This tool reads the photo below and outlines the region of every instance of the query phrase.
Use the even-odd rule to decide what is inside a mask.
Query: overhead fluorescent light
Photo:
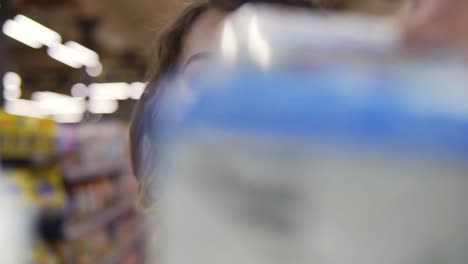
[[[143,93],[148,83],[138,82],[134,82],[130,84],[123,82],[116,82],[114,83],[93,83],[88,86],[88,95],[90,99],[99,100],[122,100],[133,99],[138,100]]]
[[[90,76],[95,77],[102,73],[102,66],[99,61],[99,57],[97,53],[73,41],[68,41],[65,45],[59,44],[52,46],[48,48],[48,52],[49,56],[71,67],[76,68],[81,68],[82,66],[86,66],[86,71]]]
[[[118,82],[116,83],[94,83],[89,86],[89,96],[91,99],[102,100],[124,100],[128,99],[129,95],[129,84],[122,82]]]
[[[21,78],[17,73],[13,72],[8,72],[4,75],[3,80],[3,84],[4,88],[3,93],[3,98],[7,100],[12,100],[19,99],[21,95]]]
[[[37,102],[32,101],[28,100],[18,99],[19,100],[15,100],[7,101],[5,105],[5,111],[11,114],[36,118],[43,118],[48,116],[44,114],[43,110]]]
[[[90,76],[95,77],[102,73],[102,66],[99,60],[98,54],[94,51],[74,41],[69,41],[64,44],[61,44],[62,40],[60,34],[23,15],[18,15],[12,20],[7,20],[3,26],[3,32],[8,36],[36,49],[40,48],[44,45],[48,47],[48,53],[50,57],[67,65],[74,68],[81,68],[82,66],[86,66],[86,71]]]
[[[46,91],[43,92],[34,92],[31,97],[33,101],[54,101],[52,100],[58,101],[75,100],[77,99],[70,96],[62,94]]]
[[[6,89],[3,92],[3,98],[6,100],[15,100],[20,98],[21,96],[21,90],[19,89],[12,90]]]
[[[75,123],[81,121],[86,110],[86,104],[85,100],[51,92],[35,92],[32,96],[32,100],[24,100],[22,99],[6,101],[5,107],[5,111],[12,114],[36,118],[42,118],[51,117],[60,123]]]
[[[71,89],[71,94],[73,97],[84,98],[88,95],[88,88],[85,84],[81,83],[76,83],[78,84],[73,85]]]
[[[2,30],[4,34],[30,47],[37,49],[41,48],[44,45],[36,39],[35,39],[33,35],[32,35],[26,30],[20,24],[15,21],[11,20],[7,20],[3,25]]]
[[[103,70],[103,67],[101,63],[99,62],[95,65],[90,67],[88,66],[86,67],[86,71],[88,75],[92,77],[96,77],[102,74]]]
[[[20,87],[21,85],[21,76],[15,72],[8,72],[3,75],[3,86],[8,87],[14,86],[16,87]]]
[[[91,68],[97,66],[99,63],[99,57],[97,53],[92,50],[77,43],[73,41],[69,41],[65,43],[65,46],[72,50],[75,54],[74,59],[76,60],[83,65]]]
[[[118,109],[118,102],[115,100],[109,100],[91,99],[88,103],[88,108],[89,112],[97,114],[108,114],[115,113]]]
[[[83,114],[86,110],[86,101],[82,98],[77,98],[61,94],[50,92],[34,92],[32,95],[32,100],[38,103],[38,104],[47,114],[52,116],[66,114]]]
[[[3,84],[5,88],[16,87],[20,87],[22,81],[20,75],[14,72],[6,72],[3,78]]]
[[[52,47],[49,47],[47,51],[48,55],[54,59],[67,65],[74,68],[81,68],[83,65],[80,63],[74,50],[62,44],[59,44]]]
[[[58,123],[78,123],[82,121],[83,119],[83,114],[58,114],[60,115],[56,115],[52,118]]]
[[[131,83],[130,86],[129,97],[136,100],[140,99],[145,89],[147,84],[146,83],[138,82],[133,82],[135,83]]]
[[[61,36],[56,32],[27,17],[23,15],[17,15],[13,20],[20,24],[22,29],[33,38],[40,43],[49,47],[59,44],[62,40]]]

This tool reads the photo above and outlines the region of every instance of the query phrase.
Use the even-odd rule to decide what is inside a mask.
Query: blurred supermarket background
[[[139,205],[139,188],[130,163],[129,129],[134,107],[140,98],[146,85],[147,68],[154,61],[155,39],[158,31],[175,16],[188,1],[181,0],[0,0],[0,102],[0,263],[84,263],[120,263],[124,264],[145,263],[145,250],[155,244],[148,243],[147,230],[143,229],[146,213]],[[419,88],[434,88],[426,97],[427,109],[434,110],[431,102],[442,102],[443,107],[434,112],[451,121],[454,116],[460,126],[446,127],[430,123],[435,132],[431,134],[416,126],[418,134],[423,130],[427,137],[414,137],[436,150],[436,154],[446,154],[438,149],[440,141],[458,150],[464,150],[466,135],[459,135],[459,128],[468,128],[468,118],[459,119],[454,113],[468,117],[463,95],[467,84],[465,61],[454,60],[453,69],[439,63],[439,57],[426,61],[420,61],[406,54],[393,57],[395,50],[387,51],[400,44],[401,31],[391,31],[404,20],[408,10],[406,3],[420,3],[420,1],[388,0],[316,0],[325,6],[340,10],[362,11],[374,14],[392,14],[398,23],[393,24],[384,31],[373,20],[361,20],[359,15],[348,20],[338,17],[333,28],[325,30],[327,24],[315,31],[302,30],[304,21],[298,19],[295,30],[288,30],[287,16],[272,14],[273,20],[269,21],[268,13],[258,12],[256,18],[269,22],[271,30],[259,40],[269,42],[274,58],[273,68],[279,65],[296,70],[301,69],[294,77],[298,86],[306,86],[309,76],[321,76],[310,83],[328,89],[326,80],[337,87],[340,97],[354,82],[362,85],[361,81],[373,89],[392,85],[401,87],[401,94],[396,93],[397,102],[423,94]],[[305,108],[289,108],[289,101],[282,101],[291,91],[269,89],[270,97],[263,97],[263,90],[250,95],[251,101],[244,100],[244,94],[239,95],[235,101],[229,92],[222,104],[206,104],[207,112],[195,112],[196,121],[205,121],[208,128],[212,125],[209,121],[226,119],[231,122],[229,115],[223,116],[220,106],[229,108],[237,119],[238,110],[244,123],[246,114],[253,120],[276,120],[281,113],[294,114],[291,122],[268,128],[267,135],[277,128],[279,132],[284,125],[289,128],[307,123],[297,119],[296,111],[307,115],[318,113],[318,120],[330,121],[341,101],[330,103],[331,116],[323,116],[322,105],[315,109],[308,104],[319,97],[307,90],[300,90],[301,95],[313,94],[302,102]],[[211,170],[196,172],[204,176],[213,175],[212,183],[220,179],[217,168],[229,170],[221,176],[229,177],[236,174],[230,173],[232,162],[237,159],[230,151],[223,162],[212,162],[211,157],[222,158],[221,151],[232,150],[229,144],[219,152],[208,152],[214,145],[209,137],[194,140],[198,143],[188,147],[193,150],[190,162],[176,159],[191,175],[197,171],[189,166],[194,160]],[[187,201],[182,207],[168,212],[176,214],[173,229],[195,231],[186,233],[195,234],[200,231],[209,233],[211,221],[186,221],[186,212],[191,211],[193,217],[202,210]],[[370,115],[358,111],[356,116],[370,117],[371,125],[362,129],[370,129],[370,135],[376,135],[375,124],[388,125],[379,112],[374,116],[373,107],[386,102],[388,92],[375,105],[369,100],[369,108],[360,108],[364,102],[351,101],[360,110],[369,110]],[[244,48],[250,45],[251,36],[243,36],[245,22],[251,13],[231,17],[232,31],[237,34],[240,47]],[[310,55],[317,51],[328,51],[331,56],[317,57],[311,71],[302,71],[308,64],[300,64],[307,57],[294,57],[297,47],[302,47]],[[291,85],[287,75],[274,76],[270,71],[268,75],[276,89]],[[258,184],[267,190],[251,188],[254,194],[276,195],[268,189],[270,182],[265,184],[260,181],[253,184],[247,178],[245,186]],[[345,122],[343,127],[328,127],[343,132],[356,120],[348,120],[347,113],[333,121],[340,125]],[[464,175],[465,163],[453,165],[451,159],[446,168],[457,168],[456,175]],[[239,54],[255,62],[255,49],[240,50]],[[290,175],[281,171],[287,167],[279,162],[268,167],[280,167],[276,172],[279,176]],[[192,243],[203,248],[202,236],[194,235]],[[458,137],[441,137],[439,132],[445,128]],[[262,165],[261,161],[236,166],[243,169]],[[212,196],[211,201],[223,201],[224,190]],[[205,193],[205,189],[189,185],[194,194]],[[232,72],[226,71],[216,76],[227,81]],[[405,130],[389,130],[403,137],[411,134]],[[440,83],[450,83],[451,94],[442,89]],[[242,153],[239,157],[262,160],[258,156]],[[344,58],[349,63],[336,68],[334,63]],[[261,75],[251,71],[251,85]],[[256,200],[244,202],[239,208],[262,200],[253,195]],[[277,99],[286,105],[274,112]],[[396,162],[389,165],[389,174],[393,175],[392,169],[399,167]],[[329,47],[330,42],[336,45],[337,50],[346,51],[341,54]],[[265,108],[258,109],[256,100],[263,100]],[[460,198],[468,194],[460,183]],[[242,225],[251,211],[239,218]],[[276,212],[279,206],[275,204],[267,208]],[[208,255],[212,255],[212,245],[207,243]],[[282,38],[285,32],[298,38]],[[335,168],[336,162],[330,157],[330,168]],[[290,155],[280,156],[277,161],[285,161]],[[381,138],[393,140],[391,132]],[[225,141],[229,143],[234,138],[230,133]],[[247,87],[239,77],[239,87]],[[350,212],[355,208],[351,206],[341,212]],[[453,203],[458,208],[464,208],[465,204]],[[190,127],[195,131],[203,122]],[[353,53],[356,46],[363,54]],[[349,94],[344,93],[344,101],[350,99]],[[425,166],[432,163],[424,160],[420,163]],[[204,256],[194,249],[194,256]],[[384,50],[387,60],[378,52]],[[307,174],[310,170],[293,171]],[[364,197],[363,200],[373,202],[372,198]],[[309,36],[324,36],[324,40]],[[260,170],[269,176],[276,174]],[[346,222],[347,217],[335,217]],[[324,83],[314,82],[323,77]],[[466,160],[465,156],[452,161]],[[442,28],[438,33],[450,32]],[[360,169],[366,171],[367,167],[363,164]],[[406,84],[415,90],[406,90]],[[290,57],[297,61],[289,64]],[[329,62],[319,66],[321,60]],[[199,144],[208,142],[208,147]],[[405,128],[412,127],[403,122]],[[294,67],[298,61],[301,67]],[[374,45],[376,50],[368,49]],[[261,88],[269,86],[262,83]],[[353,223],[364,222],[359,219]],[[330,18],[326,23],[335,21]],[[175,170],[174,175],[182,172]],[[431,207],[430,212],[437,214]],[[355,62],[349,58],[358,58]],[[444,142],[448,138],[454,141]],[[262,176],[257,171],[255,176]],[[324,125],[319,122],[316,127]],[[279,240],[284,243],[282,235]],[[253,247],[247,250],[257,250]],[[278,20],[278,24],[271,22]]]
[[[3,31],[0,35],[0,75],[2,79],[0,118],[0,132],[1,182],[5,181],[6,196],[13,193],[27,199],[34,209],[34,223],[23,223],[23,226],[33,226],[34,230],[25,234],[35,234],[33,245],[17,246],[19,238],[8,242],[14,248],[30,248],[31,252],[20,251],[17,255],[1,253],[0,263],[23,263],[27,259],[34,258],[33,263],[141,263],[143,238],[140,224],[141,220],[134,205],[137,188],[129,162],[127,130],[134,105],[141,95],[146,67],[150,60],[156,31],[163,13],[167,15],[178,8],[172,1],[124,0],[1,0],[0,21]],[[17,212],[13,218],[4,205],[0,210],[8,217],[3,220],[22,218],[19,207],[11,207]],[[18,237],[19,225],[10,230],[13,237]],[[18,256],[25,259],[19,260],[13,256]]]

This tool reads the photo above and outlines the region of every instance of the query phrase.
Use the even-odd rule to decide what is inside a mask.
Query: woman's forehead
[[[178,65],[183,68],[187,62],[194,56],[198,54],[204,54],[212,52],[215,48],[216,39],[217,33],[225,18],[226,18],[229,13],[215,9],[210,9],[200,16],[191,27],[188,33],[185,37],[185,40],[182,46],[183,47],[181,56]]]

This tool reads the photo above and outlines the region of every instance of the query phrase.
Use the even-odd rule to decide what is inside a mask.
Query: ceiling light
[[[137,100],[140,99],[145,89],[147,84],[145,83],[139,82],[135,82],[131,84],[130,85],[130,89],[129,94],[130,98]]]
[[[86,71],[88,75],[92,77],[96,77],[102,74],[103,70],[103,68],[102,64],[98,62],[96,65],[90,67],[88,66],[86,67]]]
[[[71,67],[76,68],[81,68],[82,66],[86,66],[86,71],[90,76],[95,77],[102,73],[102,66],[99,60],[99,56],[93,51],[73,41],[68,41],[65,45],[61,44],[58,44],[48,48],[48,54],[53,58]]]
[[[78,123],[82,121],[83,119],[83,114],[58,114],[60,115],[56,115],[52,118],[58,123]]]
[[[3,97],[7,100],[14,100],[20,98],[21,94],[21,77],[16,73],[12,72],[8,72],[4,75],[3,80],[3,87],[4,85]]]
[[[97,53],[73,41],[69,41],[64,45],[67,47],[71,49],[75,54],[74,60],[75,59],[83,65],[89,67],[93,67],[99,64],[99,57]]]
[[[115,100],[100,100],[93,99],[88,102],[88,108],[89,112],[96,114],[108,114],[115,113],[118,109],[118,102]]]
[[[7,101],[5,105],[5,111],[11,114],[24,116],[36,118],[43,118],[47,116],[43,113],[43,109],[39,106],[40,105],[36,102],[28,100],[19,99],[17,100]]]
[[[18,23],[15,21],[11,20],[7,20],[3,25],[2,32],[6,35],[24,44],[33,48],[37,49],[42,47],[42,43],[37,40],[27,31]]]
[[[11,89],[5,89],[3,92],[3,98],[6,100],[15,100],[20,98],[21,96],[21,90],[19,89],[9,90]]]
[[[49,115],[74,114],[83,114],[86,110],[86,104],[84,98],[77,98],[61,94],[50,92],[34,92],[32,95],[32,100],[38,103],[45,112]]]
[[[52,47],[49,47],[47,51],[48,55],[54,59],[67,65],[74,68],[79,68],[83,66],[76,58],[77,56],[73,49],[61,44],[59,44]]]
[[[64,101],[65,100],[73,100],[77,99],[70,96],[62,94],[46,91],[42,92],[34,92],[31,97],[32,97],[32,100],[37,101],[45,101],[60,100]]]
[[[54,46],[61,43],[62,39],[60,35],[56,32],[48,28],[29,18],[23,15],[17,15],[13,20],[20,24],[22,29],[33,38],[40,43],[49,47]]]
[[[94,83],[89,86],[89,96],[91,99],[106,100],[124,100],[128,99],[129,95],[129,84],[122,82],[118,82],[116,83]]]
[[[13,72],[6,72],[3,78],[3,83],[4,87],[20,87],[21,85],[21,78],[17,73]]]
[[[71,89],[71,94],[73,97],[84,98],[88,95],[88,87],[84,84],[80,83],[76,83],[78,84],[73,85]]]

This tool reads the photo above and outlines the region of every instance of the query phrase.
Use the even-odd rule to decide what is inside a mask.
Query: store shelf
[[[131,247],[140,241],[144,236],[144,232],[143,228],[140,228],[140,231],[134,233],[130,238],[116,246],[110,253],[106,255],[99,261],[96,263],[103,264],[116,264],[121,259],[123,254]]]
[[[38,239],[30,247],[35,251],[23,253],[32,256],[31,263],[55,263],[61,259],[65,263],[108,263],[117,264],[123,259],[139,259],[143,257],[141,249],[134,246],[143,241],[144,235],[139,228],[140,216],[134,213],[133,201],[135,193],[133,178],[128,175],[129,168],[127,142],[127,125],[122,123],[83,124],[60,126],[51,120],[40,120],[6,114],[0,110],[0,137],[4,143],[0,149],[0,166],[2,176],[8,179],[8,191],[14,192],[29,202],[28,206],[39,209],[30,222],[34,224],[34,232]],[[119,236],[122,241],[114,239]],[[97,207],[100,210],[90,210]]]
[[[43,166],[57,161],[57,157],[55,156],[51,156],[47,157],[43,157],[39,158],[31,157],[2,157],[0,160],[0,164],[4,166],[22,167],[33,166]]]
[[[80,238],[102,227],[112,221],[118,218],[122,215],[128,211],[133,207],[133,203],[130,201],[126,201],[120,203],[115,206],[109,208],[94,216],[87,221],[83,221],[79,223],[73,224],[66,226],[65,231],[66,238],[69,240],[75,240]]]
[[[83,169],[76,169],[65,171],[65,176],[64,178],[67,184],[72,184],[104,177],[115,173],[121,170],[121,165],[113,163],[114,164],[109,164],[98,166],[91,167],[87,167]]]

